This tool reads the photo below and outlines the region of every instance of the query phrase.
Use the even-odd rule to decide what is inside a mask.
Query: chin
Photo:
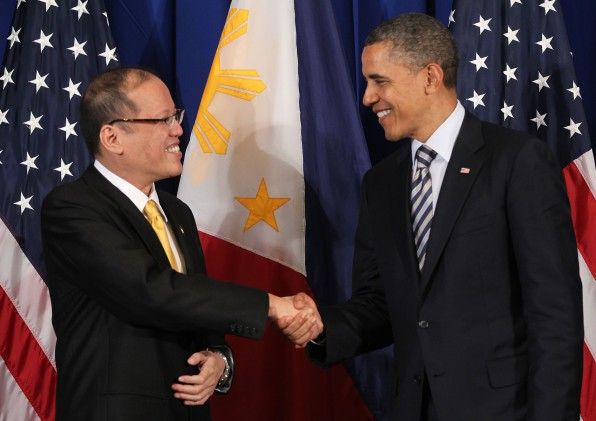
[[[383,130],[385,139],[389,141],[395,141],[399,140],[399,135],[401,134],[396,131],[396,129],[397,129],[394,124],[389,124],[385,125],[382,125]]]
[[[182,173],[182,165],[180,165],[180,166],[176,168],[172,167],[173,168],[168,168],[167,171],[164,171],[164,175],[163,178],[170,178],[178,176]]]
[[[396,142],[400,140],[405,138],[403,134],[401,134],[389,133],[385,132],[385,136],[386,140],[392,142]]]

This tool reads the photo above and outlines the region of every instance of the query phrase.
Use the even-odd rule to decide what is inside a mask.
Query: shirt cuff
[[[326,341],[326,333],[324,330],[318,337],[314,339],[309,341],[310,343],[318,346],[322,346],[325,345]]]

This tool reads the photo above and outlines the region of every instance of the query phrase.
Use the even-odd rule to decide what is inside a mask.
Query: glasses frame
[[[162,123],[171,126],[176,122],[181,125],[184,117],[184,109],[176,108],[174,114],[163,118],[121,118],[112,120],[106,124],[111,125],[119,122],[128,123],[155,123],[153,124]]]

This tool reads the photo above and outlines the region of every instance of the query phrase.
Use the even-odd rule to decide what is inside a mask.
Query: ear
[[[431,63],[426,66],[424,70],[426,79],[425,92],[428,94],[432,94],[438,91],[439,88],[443,86],[444,74],[443,70],[439,64],[435,63]]]
[[[112,125],[103,125],[100,130],[99,136],[99,140],[100,146],[106,153],[110,154],[114,154],[121,155],[123,152],[123,146],[121,140],[121,131],[116,128]]]

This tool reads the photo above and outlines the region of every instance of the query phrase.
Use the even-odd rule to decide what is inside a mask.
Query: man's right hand
[[[323,331],[323,323],[315,302],[311,297],[304,293],[299,293],[293,296],[281,298],[292,302],[294,311],[299,312],[293,317],[289,315],[278,318],[276,323],[278,327],[289,340],[294,343],[297,348],[302,348],[310,341],[318,337]]]

